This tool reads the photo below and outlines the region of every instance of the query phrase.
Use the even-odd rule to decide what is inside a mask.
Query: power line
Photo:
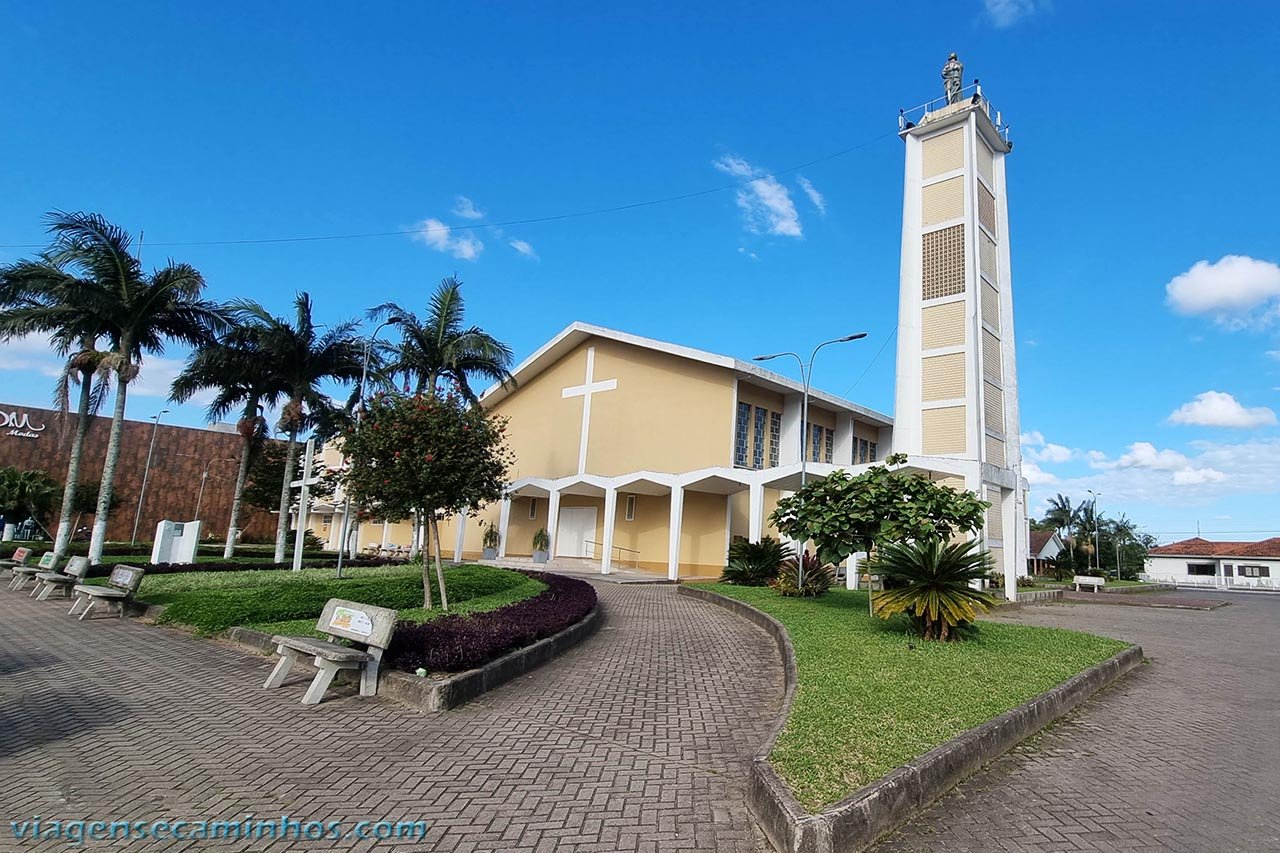
[[[897,329],[896,325],[884,340],[871,361],[859,376],[840,397],[847,399],[852,390],[859,384],[875,364],[889,343],[896,335]]]
[[[840,150],[784,169],[761,173],[740,181],[694,191],[635,202],[538,217],[490,222],[481,222],[431,228],[402,229],[372,232],[285,237],[155,242],[147,245],[161,247],[178,247],[296,243],[359,239],[432,233],[444,233],[493,227],[508,227],[553,222],[622,212],[687,200],[749,186],[756,181],[790,174],[849,154],[870,146],[891,135],[896,135],[897,130],[891,130],[877,136]],[[44,244],[11,244],[0,244],[3,249],[26,248],[43,248]]]

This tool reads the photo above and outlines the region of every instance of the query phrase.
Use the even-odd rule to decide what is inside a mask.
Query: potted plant
[[[533,551],[533,560],[537,563],[546,563],[549,558],[550,541],[548,533],[545,528],[539,528],[537,532],[533,535],[532,543]]]
[[[484,531],[482,540],[483,550],[483,559],[488,560],[496,560],[501,541],[500,533],[490,521],[484,525]]]

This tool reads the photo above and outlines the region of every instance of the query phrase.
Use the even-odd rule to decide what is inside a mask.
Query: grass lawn
[[[311,634],[326,601],[335,597],[397,609],[403,622],[422,622],[440,616],[438,588],[433,575],[432,586],[436,609],[428,612],[422,608],[422,580],[420,564],[344,569],[344,579],[335,579],[333,568],[305,569],[297,573],[286,570],[191,572],[144,577],[138,596],[143,602],[167,606],[159,621],[193,626],[199,633],[214,633],[236,625],[273,633]],[[543,583],[516,572],[484,566],[466,565],[445,568],[451,615],[492,610],[537,594],[546,588]]]
[[[1127,647],[1125,643],[1074,631],[981,622],[975,639],[952,643],[926,642],[906,632],[904,620],[885,621],[869,616],[866,592],[835,590],[816,600],[784,598],[767,588],[711,584],[704,588],[741,600],[775,617],[788,629],[798,662],[798,685],[790,716],[770,756],[771,763],[790,786],[801,804],[812,812],[842,799],[858,788],[962,732],[999,715]]]

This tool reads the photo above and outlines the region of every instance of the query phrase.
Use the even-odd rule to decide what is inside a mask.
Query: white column
[[[854,420],[852,416],[842,415],[837,418],[833,448],[833,463],[839,466],[855,464],[859,461],[856,457],[856,446]]]
[[[1017,601],[1017,572],[1019,553],[1025,553],[1025,546],[1019,547],[1018,538],[1021,533],[1017,515],[1017,490],[1001,489],[1002,536],[1003,536],[1001,553],[1004,561],[1003,571],[1004,577],[1004,597],[1010,601]]]
[[[616,488],[610,487],[605,490],[604,503],[604,514],[602,543],[601,574],[609,574],[612,570],[612,550],[615,530],[617,495]]]
[[[468,517],[464,514],[455,515],[456,536],[454,556],[454,562],[462,563],[465,534],[465,528]],[[505,530],[503,534],[505,536]]]
[[[549,541],[549,556],[554,559],[556,552],[556,545],[559,509],[561,496],[559,490],[552,490],[549,495],[548,504],[548,516],[546,529],[547,529]]]
[[[802,431],[802,395],[796,394],[785,397],[780,428],[779,465],[785,465],[800,462],[800,446]]]
[[[760,542],[763,534],[764,510],[764,488],[762,484],[751,484],[748,489],[749,501],[748,511],[749,515],[749,541],[756,543]]]
[[[683,508],[683,487],[673,486],[671,494],[670,509],[668,572],[669,579],[674,581],[679,579],[679,562]]]
[[[858,554],[852,554],[845,560],[846,572],[846,590],[856,590],[858,587],[858,577],[860,573],[859,559]]]
[[[498,558],[505,558],[507,551],[507,542],[510,516],[511,503],[511,499],[508,497],[503,499],[500,505],[499,526],[499,531],[500,539],[498,553]],[[460,536],[459,541],[459,549],[461,550],[462,544],[462,540]]]
[[[381,524],[382,529],[381,532],[381,540],[380,547],[385,548],[389,543],[390,523],[384,520]]]

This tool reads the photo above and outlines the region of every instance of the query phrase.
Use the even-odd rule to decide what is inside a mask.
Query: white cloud
[[[814,186],[810,180],[803,176],[799,176],[796,181],[805,194],[820,214],[825,216],[826,212],[825,198]]]
[[[1129,445],[1127,452],[1114,461],[1107,461],[1105,455],[1092,450],[1089,455],[1091,467],[1101,470],[1109,470],[1131,468],[1142,468],[1160,470],[1173,470],[1187,467],[1188,461],[1184,455],[1171,449],[1159,450],[1150,442],[1136,442]]]
[[[740,246],[737,250],[739,254],[743,255],[753,261],[758,260],[758,255],[754,252]]]
[[[1278,422],[1274,411],[1266,407],[1245,408],[1231,394],[1217,391],[1208,391],[1200,394],[1192,401],[1183,405],[1169,415],[1168,421],[1175,424],[1217,427],[1247,428],[1274,425]]]
[[[1064,463],[1071,460],[1075,453],[1069,448],[1062,445],[1051,443],[1046,443],[1042,449],[1029,451],[1029,455],[1040,461],[1050,463]]]
[[[459,195],[452,210],[453,214],[461,218],[469,220],[478,220],[484,218],[485,212],[477,207],[471,199],[465,196]]]
[[[1270,358],[1280,361],[1280,350],[1269,350],[1264,354]]]
[[[1168,304],[1178,313],[1190,315],[1210,315],[1220,324],[1235,329],[1250,325],[1262,325],[1280,316],[1280,265],[1246,256],[1228,255],[1215,262],[1199,261],[1188,270],[1169,281],[1166,286]]]
[[[804,236],[798,212],[788,190],[772,176],[758,169],[737,155],[727,154],[712,163],[715,168],[734,177],[748,182],[737,191],[736,202],[743,215],[747,229],[753,232],[799,238]]]
[[[1030,461],[1024,460],[1022,464],[1022,471],[1023,475],[1032,487],[1044,485],[1050,485],[1059,482],[1058,477],[1048,472],[1044,471],[1035,463]]]
[[[1011,26],[1020,20],[1048,8],[1049,4],[1047,0],[984,0],[985,11],[993,24],[998,28],[1003,28]]]
[[[535,260],[539,260],[539,257],[533,246],[527,241],[519,239],[514,239],[509,242],[509,246],[522,256]]]
[[[1188,468],[1174,472],[1172,480],[1175,485],[1194,485],[1223,482],[1227,476],[1222,472],[1212,468]]]
[[[472,234],[466,233],[455,237],[451,228],[438,219],[429,218],[416,225],[412,238],[426,244],[434,250],[450,254],[455,258],[472,261],[476,260],[483,250],[484,244]]]
[[[1020,443],[1025,447],[1043,447],[1046,442],[1042,433],[1038,431],[1032,431],[1020,434]]]
[[[53,352],[47,337],[39,334],[30,334],[0,342],[0,370],[27,372],[34,372],[47,377],[56,377],[60,375],[63,361]]]

